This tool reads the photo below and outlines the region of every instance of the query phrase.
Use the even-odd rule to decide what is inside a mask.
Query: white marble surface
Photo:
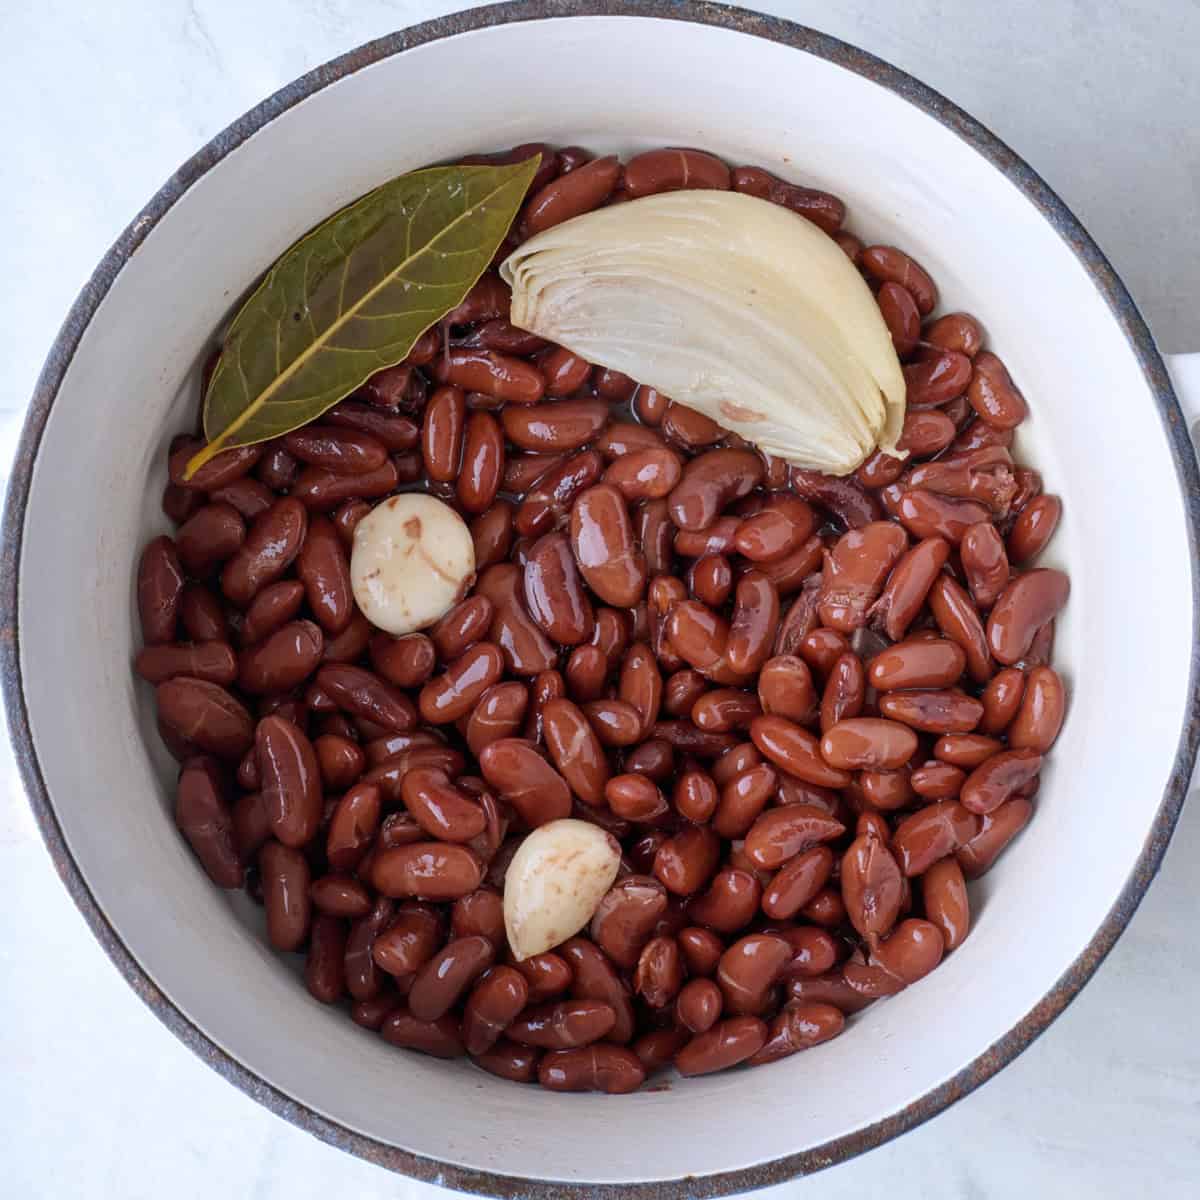
[[[247,108],[301,72],[369,38],[457,6],[419,0],[111,0],[44,0],[36,5],[5,4],[0,19],[0,112],[4,113],[0,321],[7,333],[0,369],[0,480],[6,475],[22,413],[42,358],[77,289],[127,220],[187,155]],[[8,900],[0,909],[0,1117],[4,1195],[139,1200],[227,1195],[286,1200],[332,1196],[429,1198],[444,1194],[332,1151],[254,1104],[193,1058],[139,1003],[100,951],[53,873],[0,740],[0,870]],[[1199,7],[1194,0],[1123,2],[912,0],[906,4],[761,1],[759,5],[858,43],[922,77],[981,118],[1040,169],[1089,225],[1130,285],[1165,350],[1200,350],[1200,136]],[[1185,812],[1161,874],[1123,939],[1095,980],[1050,1031],[995,1080],[923,1128],[852,1162],[764,1196],[951,1198],[1195,1195],[1200,1187],[1200,1058],[1194,1031],[1200,980],[1194,941],[1200,912],[1194,865],[1200,856],[1200,803]]]

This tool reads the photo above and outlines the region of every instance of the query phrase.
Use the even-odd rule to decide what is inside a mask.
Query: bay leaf
[[[187,477],[221,450],[251,444],[282,435],[318,417],[382,369],[403,361],[420,335],[461,302],[489,264],[511,226],[540,160],[535,156],[515,165],[433,167],[397,177],[342,209],[295,243],[271,268],[233,320],[205,395],[203,424],[208,444],[187,463]]]

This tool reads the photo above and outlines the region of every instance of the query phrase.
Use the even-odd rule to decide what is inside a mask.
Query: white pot
[[[476,1191],[551,1195],[547,1182],[612,1184],[614,1197],[705,1195],[775,1182],[864,1150],[932,1115],[1005,1064],[1063,1008],[1113,945],[1157,868],[1187,787],[1196,747],[1194,578],[1200,475],[1163,363],[1128,294],[1088,235],[1038,177],[969,117],[912,79],[856,50],[786,22],[699,4],[558,5],[552,1],[473,11],[376,42],[290,85],[221,135],[167,183],[100,266],[64,325],[36,392],[8,502],[0,644],[9,717],[32,801],[65,882],[119,968],[164,1021],[231,1081],[319,1136],[394,1169]],[[921,984],[864,1012],[842,1038],[774,1066],[683,1081],[628,1097],[566,1096],[504,1083],[469,1066],[399,1052],[308,997],[291,967],[264,946],[252,905],[213,889],[172,824],[168,801],[175,770],[156,737],[149,689],[132,680],[134,562],[142,544],[165,526],[158,506],[168,439],[194,422],[199,359],[231,305],[285,247],[329,212],[390,177],[435,159],[534,139],[624,151],[663,144],[696,145],[838,193],[848,201],[852,230],[909,248],[937,277],[945,307],[977,313],[1033,408],[1018,447],[1066,503],[1051,558],[1071,573],[1072,598],[1058,629],[1057,659],[1071,683],[1071,714],[1049,765],[1032,825],[981,884],[975,928],[967,943]]]

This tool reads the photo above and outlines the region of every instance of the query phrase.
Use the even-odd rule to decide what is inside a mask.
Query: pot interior
[[[893,1115],[962,1070],[1039,1004],[1096,933],[1136,863],[1171,773],[1187,697],[1193,605],[1184,507],[1164,429],[1136,355],[1077,256],[1015,184],[953,131],[888,88],[815,55],[725,29],[656,19],[579,17],[496,26],[426,44],[353,73],[276,117],[190,186],[129,259],[85,332],[46,422],[28,503],[19,592],[22,679],[40,767],[70,851],[106,916],[148,975],[211,1040],[278,1090],[351,1130],[441,1162],[530,1178],[622,1183],[730,1171],[819,1146]],[[170,819],[174,766],[156,736],[150,687],[134,682],[128,665],[138,645],[132,578],[140,546],[167,526],[159,508],[167,442],[196,419],[199,365],[216,329],[248,286],[297,236],[344,203],[400,172],[453,155],[537,139],[624,152],[660,144],[694,145],[842,195],[853,233],[910,250],[939,281],[944,309],[976,313],[1032,406],[1017,450],[1065,500],[1065,516],[1047,559],[1071,572],[1073,596],[1058,629],[1056,662],[1071,683],[1071,713],[1046,773],[1031,827],[973,892],[976,925],[967,943],[921,984],[864,1012],[840,1039],[767,1068],[679,1081],[629,1097],[563,1096],[504,1083],[469,1066],[397,1051],[306,995],[297,968],[265,947],[259,910],[210,886]]]

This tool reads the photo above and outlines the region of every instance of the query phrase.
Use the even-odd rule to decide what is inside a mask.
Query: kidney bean
[[[845,925],[848,919],[845,907],[840,892],[831,886],[827,885],[819,891],[815,897],[801,908],[799,916],[809,922],[830,929],[837,929]]]
[[[519,732],[528,706],[528,690],[525,684],[511,681],[494,685],[485,691],[473,709],[467,724],[465,736],[472,754],[478,757],[486,746],[502,738],[511,738]]]
[[[421,433],[421,449],[426,474],[432,479],[441,482],[453,482],[459,475],[463,452],[466,417],[465,397],[461,388],[456,386],[443,386],[435,390],[425,410]]]
[[[444,1016],[457,1002],[460,997],[491,964],[495,953],[494,945],[485,937],[474,936],[454,939],[432,956],[417,971],[408,999],[410,1013],[419,1021],[435,1022]]]
[[[216,502],[205,505],[188,518],[177,532],[175,542],[179,559],[185,569],[193,575],[202,575],[234,554],[245,540],[245,525],[239,512],[227,503]]]
[[[473,1056],[476,1065],[496,1076],[517,1083],[530,1083],[536,1079],[540,1052],[533,1048],[520,1046],[502,1036],[489,1048]]]
[[[757,455],[750,451],[734,449],[718,449],[709,451],[690,461],[684,469],[681,480],[671,493],[668,500],[671,519],[681,530],[700,531],[713,524],[723,508],[733,501],[749,494],[762,481],[763,465]]]
[[[965,939],[970,927],[970,907],[963,872],[955,858],[947,857],[933,864],[921,879],[922,897],[926,918],[939,929],[946,951],[953,951]]]
[[[243,791],[234,802],[232,810],[232,824],[234,841],[239,855],[244,863],[252,861],[258,850],[270,838],[270,828],[260,794],[256,791]],[[257,775],[257,760],[252,748],[242,762],[252,761]],[[238,785],[242,787],[247,786],[243,783],[239,769]]]
[[[869,611],[870,617],[882,626],[888,637],[895,642],[901,640],[924,604],[949,555],[949,544],[940,537],[930,537],[921,541],[901,557],[891,572],[880,596]]]
[[[761,714],[761,706],[756,696],[751,693],[731,688],[708,691],[696,701],[691,714],[693,721],[699,729],[723,732],[748,726],[751,720]]]
[[[840,538],[827,559],[818,608],[823,624],[845,634],[865,624],[869,609],[878,596],[889,573],[906,548],[904,531],[891,522],[875,522],[858,529],[852,529]]]
[[[922,316],[927,316],[937,305],[937,289],[928,273],[908,255],[894,247],[881,245],[873,245],[863,250],[861,264],[864,270],[880,283],[894,282],[906,288],[912,295]]]
[[[405,806],[429,836],[448,842],[467,842],[483,833],[486,824],[483,809],[454,786],[446,773],[436,768],[413,767],[402,777],[401,792]]]
[[[616,776],[608,780],[605,786],[605,797],[612,812],[621,819],[637,823],[653,822],[665,815],[668,810],[667,802],[653,781],[644,775],[631,773]]]
[[[986,683],[993,673],[993,665],[982,623],[967,593],[947,575],[940,575],[931,586],[928,596],[930,609],[939,628],[946,637],[960,646],[965,653],[968,673],[976,683]]]
[[[934,752],[937,759],[962,768],[972,769],[1003,749],[1002,743],[994,738],[975,733],[951,734],[941,736],[935,744]]]
[[[684,771],[678,778],[674,790],[673,801],[676,811],[687,820],[697,824],[703,824],[710,820],[717,806],[720,794],[716,784],[710,774],[698,769]]]
[[[687,583],[689,590],[697,599],[713,608],[723,607],[733,589],[733,571],[728,559],[721,555],[706,555],[693,562],[687,572]]]
[[[654,500],[639,505],[634,513],[635,533],[646,559],[649,574],[669,573],[672,568],[672,541],[674,527],[669,518],[667,502],[663,500]]]
[[[941,317],[929,325],[924,333],[924,340],[930,345],[942,350],[949,350],[961,353],[973,358],[982,347],[983,333],[977,321],[967,313],[952,313]]]
[[[671,441],[689,451],[696,451],[720,441],[726,436],[726,431],[708,416],[684,405],[671,402],[664,413],[661,425],[662,431]]]
[[[483,1054],[495,1045],[505,1029],[524,1009],[528,999],[528,983],[520,972],[510,966],[496,966],[488,970],[474,987],[465,1004],[462,1026],[465,1046],[469,1054],[476,1056]]]
[[[320,912],[341,918],[359,918],[368,914],[372,906],[371,897],[367,890],[357,879],[332,874],[323,876],[312,883],[309,890],[312,903]]]
[[[498,401],[523,406],[537,405],[545,392],[545,381],[536,366],[522,359],[488,349],[457,347],[439,355],[433,365],[433,373],[440,386],[428,403],[431,408],[442,393],[455,392],[458,396],[452,400],[444,400],[443,404],[452,406],[453,418],[449,428],[454,429],[453,421],[457,421],[457,431],[461,435],[463,415],[459,407],[463,392],[480,394]],[[440,444],[444,452],[435,460],[443,469],[453,451],[453,442],[449,440]],[[427,455],[431,445],[427,406],[423,448]]]
[[[931,408],[943,405],[966,390],[972,377],[972,361],[964,355],[951,351],[934,351],[930,356],[911,363],[902,368],[905,380],[908,406],[913,409]]]
[[[287,623],[261,641],[241,653],[238,666],[238,684],[247,692],[260,695],[281,693],[298,685],[308,678],[321,661],[325,642],[320,629],[311,622],[301,620]]]
[[[526,407],[508,407],[500,415],[507,438],[521,449],[542,452],[576,451],[595,438],[608,422],[609,410],[605,401],[593,399],[563,400]]]
[[[529,992],[529,1003],[540,1003],[565,992],[573,982],[572,968],[562,956],[551,951],[512,963],[527,981]]]
[[[316,834],[321,822],[323,808],[321,775],[312,743],[294,723],[276,715],[263,718],[257,726],[255,741],[261,781],[262,801],[272,834],[287,847],[304,847]]]
[[[926,975],[938,965],[944,953],[944,944],[937,926],[929,921],[909,918],[901,922],[891,936],[881,941],[872,949],[871,962],[900,982],[901,986],[908,986]]]
[[[669,891],[680,896],[689,896],[701,890],[716,871],[720,855],[720,842],[716,835],[706,827],[695,826],[685,828],[662,843],[654,857],[653,873]]]
[[[964,535],[960,549],[962,568],[974,602],[982,610],[992,606],[1009,579],[1009,564],[1004,542],[995,526],[988,521],[970,527]]]
[[[923,874],[933,863],[966,845],[981,830],[980,818],[966,809],[956,801],[946,800],[929,805],[904,818],[895,829],[892,841],[892,849],[904,874],[910,877]]]
[[[342,402],[326,413],[322,419],[330,425],[339,426],[368,435],[384,445],[388,452],[401,452],[411,450],[417,445],[420,434],[417,426],[409,417],[393,412],[387,412],[367,404],[348,400]]]
[[[355,613],[347,553],[330,518],[319,515],[310,519],[307,533],[296,561],[297,573],[304,586],[310,609],[321,625],[331,633],[338,634],[345,630]]]
[[[524,575],[525,598],[530,615],[557,643],[564,645],[577,645],[587,640],[593,631],[594,619],[592,608],[583,588],[567,536],[561,532],[545,534],[532,547]]]
[[[894,484],[904,472],[904,461],[885,453],[881,450],[876,450],[856,469],[854,477],[864,488],[871,489],[881,488]]]
[[[635,990],[651,1008],[662,1010],[672,1004],[683,983],[683,966],[678,946],[673,937],[659,936],[652,939],[643,949],[638,961],[633,980]]]
[[[233,448],[220,452],[198,469],[189,480],[184,478],[184,472],[189,461],[202,447],[203,443],[193,437],[173,440],[168,462],[168,475],[171,483],[184,488],[211,493],[249,473],[257,464],[265,450],[262,444]]]
[[[664,447],[652,447],[628,455],[613,462],[604,473],[604,482],[617,488],[629,502],[666,498],[679,482],[682,474],[682,460],[676,452]]]
[[[375,902],[370,913],[352,923],[348,932],[344,962],[346,988],[354,1000],[363,1001],[375,999],[384,991],[385,977],[373,957],[373,950],[376,939],[391,923],[395,909],[392,900],[381,896]]]
[[[929,640],[899,642],[872,658],[866,675],[871,685],[881,691],[909,688],[932,688],[943,687],[956,682],[965,668],[965,654],[956,643],[941,638]]]
[[[746,836],[745,853],[755,866],[764,870],[775,870],[819,843],[833,840],[845,833],[845,825],[822,809],[810,804],[794,803],[767,810],[758,817]],[[812,879],[820,873],[814,869]]]
[[[1042,494],[1033,498],[1021,509],[1008,536],[1007,546],[1008,558],[1019,566],[1034,560],[1039,555],[1055,532],[1062,513],[1062,503],[1058,496]]]
[[[892,929],[900,912],[904,889],[904,881],[899,867],[883,840],[874,836],[858,836],[846,852],[841,864],[841,886],[843,898],[851,923],[863,938],[884,936]]]
[[[830,669],[822,697],[820,711],[820,725],[822,733],[826,733],[842,720],[857,717],[862,711],[865,703],[866,683],[861,659],[855,654],[848,652],[839,656]]]
[[[344,794],[335,807],[330,821],[326,846],[326,853],[331,869],[338,871],[354,870],[374,839],[378,827],[381,801],[380,789],[375,785],[359,783]]]
[[[785,495],[773,498],[760,512],[745,519],[738,527],[734,541],[736,551],[755,563],[777,561],[795,551],[807,541],[816,529],[817,521],[812,507],[799,498]]]
[[[928,458],[945,449],[953,440],[956,432],[955,425],[945,411],[933,409],[921,410],[913,409],[906,412],[902,431],[897,443],[898,450],[908,451],[914,459]]]
[[[712,819],[712,828],[720,837],[731,838],[744,837],[775,791],[778,777],[773,768],[765,763],[749,767],[722,785],[720,801]]]
[[[649,426],[659,426],[672,402],[669,397],[653,388],[639,386],[633,400],[634,413],[642,424]]]
[[[687,906],[688,919],[722,933],[733,933],[749,924],[757,911],[762,893],[761,885],[755,875],[748,871],[734,867],[724,867],[714,876],[705,892],[692,897]]]
[[[866,491],[852,479],[830,477],[819,472],[793,467],[790,472],[791,489],[799,496],[822,508],[846,529],[860,528],[880,519],[882,514],[879,502],[872,493]]]
[[[480,766],[489,784],[499,792],[503,799],[514,807],[527,826],[534,828],[549,821],[569,816],[571,809],[571,792],[565,780],[531,745],[519,739],[507,738],[490,743],[479,756]]]
[[[214,885],[224,888],[237,888],[241,886],[244,872],[235,831],[234,817],[223,793],[220,771],[216,763],[209,759],[191,758],[185,763],[177,784],[174,814],[176,823]]]
[[[841,1033],[845,1023],[843,1012],[833,1005],[824,1003],[799,1003],[792,1001],[771,1020],[767,1039],[761,1050],[749,1059],[749,1065],[754,1066],[773,1062],[831,1039]]]
[[[1013,429],[1023,421],[1028,412],[1025,400],[1013,382],[1003,362],[989,351],[981,351],[976,355],[967,395],[969,402],[981,421],[997,429],[1004,431]]]
[[[722,954],[717,970],[717,982],[724,997],[724,1010],[735,1017],[759,1015],[766,1007],[771,987],[791,958],[791,948],[787,940],[772,934],[752,934],[738,940]]]
[[[617,882],[601,900],[592,919],[589,932],[593,940],[615,964],[630,970],[637,964],[640,954],[666,910],[668,898],[663,885],[656,879],[634,875]]]
[[[624,1094],[636,1091],[644,1081],[646,1072],[635,1053],[623,1047],[604,1044],[597,1044],[578,1048],[550,1051],[543,1056],[538,1067],[538,1082],[549,1090],[568,1092],[596,1091],[612,1094]]]
[[[222,759],[235,761],[241,758],[253,740],[253,721],[244,707],[221,686],[201,679],[185,676],[177,676],[159,684],[156,689],[157,713],[162,725],[200,750]]]
[[[305,983],[310,994],[319,1001],[326,1004],[335,1004],[345,991],[344,969],[343,963],[346,939],[346,930],[344,922],[335,916],[319,913],[313,920],[305,969]]]
[[[599,647],[590,644],[575,647],[568,659],[564,673],[568,692],[573,698],[582,703],[593,701],[602,695],[608,671],[607,657]]]
[[[333,699],[337,706],[356,717],[370,721],[388,730],[403,733],[412,730],[417,721],[414,706],[403,693],[371,672],[356,666],[330,663],[321,667],[316,676],[317,685]]]
[[[849,1015],[868,1007],[876,997],[866,995],[850,986],[841,970],[813,978],[793,977],[787,985],[790,1003],[829,1003],[845,1014]]]
[[[614,155],[592,160],[551,181],[534,194],[524,207],[521,224],[522,236],[529,238],[555,225],[599,207],[613,190],[621,173],[621,164]]]
[[[631,422],[617,421],[607,426],[596,440],[594,449],[607,461],[612,462],[628,455],[650,449],[659,449],[666,448],[666,443],[660,433],[654,429]]]
[[[912,790],[918,795],[927,800],[939,800],[956,798],[966,777],[965,771],[951,764],[930,760],[913,770],[910,780]]]
[[[371,871],[371,882],[384,896],[397,897],[411,896],[429,900],[453,900],[476,889],[482,880],[483,868],[478,856],[464,846],[434,842],[417,842],[384,850],[375,857]]]
[[[316,738],[313,743],[323,784],[330,790],[342,790],[349,787],[359,778],[365,767],[365,754],[355,742],[339,735],[324,735]]]
[[[643,152],[631,158],[624,168],[624,187],[631,199],[682,189],[706,189],[728,190],[730,186],[730,172],[728,167],[716,157],[700,150],[668,148]]]
[[[475,412],[467,419],[463,447],[461,472],[457,484],[457,493],[460,504],[468,513],[482,513],[490,507],[494,500],[502,479],[504,459],[504,440],[499,424],[493,416],[485,412]]]
[[[777,715],[802,724],[811,718],[816,702],[816,691],[808,665],[804,660],[793,655],[776,655],[763,663],[758,680],[758,698],[764,713]]]
[[[553,398],[567,397],[579,392],[587,383],[591,374],[591,366],[585,359],[562,347],[551,347],[538,357],[537,366],[545,382],[545,394]]]
[[[1015,749],[995,754],[980,765],[968,776],[961,789],[960,801],[968,810],[982,815],[993,811],[1037,776],[1042,765],[1042,755],[1034,749]]]
[[[913,294],[897,282],[884,282],[876,296],[876,300],[898,356],[904,358],[915,348],[921,332],[920,315]]]
[[[196,643],[207,642],[227,643],[230,639],[230,630],[222,605],[213,592],[201,584],[192,583],[185,586],[180,597],[177,616],[189,641]]]
[[[827,846],[816,845],[795,855],[786,862],[763,891],[762,906],[765,915],[776,920],[789,920],[803,907],[815,898],[828,880],[834,865],[834,855]]]
[[[564,519],[576,495],[600,480],[603,461],[595,450],[587,450],[569,457],[564,456],[557,463],[546,470],[526,488],[511,487],[510,490],[528,492],[516,515],[515,524],[519,533],[528,537],[543,533]]]
[[[1016,836],[1032,816],[1033,806],[1025,796],[1016,795],[982,818],[978,833],[958,849],[955,856],[967,879],[976,879],[988,870],[997,858]]]
[[[289,579],[270,584],[258,591],[246,611],[242,622],[241,635],[243,644],[250,646],[262,642],[296,615],[304,601],[305,591],[302,582]]]
[[[913,537],[921,539],[939,537],[955,545],[960,543],[969,529],[988,518],[987,508],[973,501],[957,499],[920,490],[904,491],[899,500],[898,519]]]
[[[604,804],[604,788],[609,776],[608,764],[592,726],[577,705],[564,698],[551,698],[545,704],[542,711],[545,741],[555,765],[572,790],[586,803],[596,806]]]
[[[827,763],[821,754],[817,740],[814,736],[787,719],[774,715],[765,715],[753,720],[750,730],[751,737],[757,749],[777,767],[807,783],[834,788],[846,786],[850,780],[848,773]]]
[[[436,1057],[450,1059],[464,1056],[465,1052],[460,1033],[459,1022],[450,1015],[445,1015],[432,1022],[421,1021],[403,1008],[390,1014],[383,1022],[380,1028],[380,1035],[389,1043]]]
[[[148,543],[140,559],[137,580],[137,600],[144,643],[148,645],[172,642],[175,638],[180,603],[184,587],[184,577],[175,545],[169,537],[161,536]]]
[[[700,673],[689,667],[675,672],[664,682],[662,707],[669,716],[677,717],[689,715],[695,702],[707,689],[708,683]]]
[[[288,453],[296,459],[340,475],[354,475],[372,472],[383,466],[387,459],[389,447],[372,433],[365,430],[316,424],[308,425],[284,435],[282,442]]]
[[[226,596],[238,607],[246,608],[260,589],[279,578],[297,556],[303,543],[307,529],[307,513],[299,501],[291,497],[280,500],[254,521],[242,545],[226,563],[221,575],[221,587]]]
[[[981,694],[983,713],[978,726],[980,732],[989,735],[1000,735],[1010,726],[1020,707],[1025,687],[1025,678],[1023,672],[1016,668],[1007,668],[998,672],[988,683]]]
[[[418,707],[423,720],[432,725],[447,724],[468,715],[487,689],[499,681],[504,672],[504,658],[499,648],[489,642],[480,642],[471,646],[448,666],[443,673],[425,684],[419,695]]]
[[[308,935],[311,912],[309,896],[310,872],[308,863],[301,851],[274,841],[268,841],[260,851],[258,861],[261,876],[269,942],[278,950],[291,951],[298,949]]]
[[[609,485],[603,484],[589,488],[577,497],[571,509],[571,546],[585,581],[604,602],[619,608],[631,607],[641,599],[646,583],[646,565],[644,556],[637,550],[625,502],[618,491]]]
[[[761,1050],[767,1040],[768,1028],[763,1021],[751,1016],[739,1016],[721,1021],[706,1032],[696,1036],[676,1055],[675,1064],[680,1074],[687,1076],[705,1074],[725,1069],[752,1058]]]
[[[594,1000],[607,1005],[613,1010],[616,1020],[607,1036],[608,1041],[623,1044],[631,1040],[635,1031],[633,1007],[628,986],[617,973],[606,956],[597,946],[583,938],[574,937],[558,948],[573,972],[572,997],[577,1000]]]
[[[1008,743],[1014,749],[1031,750],[1045,755],[1057,738],[1065,715],[1066,695],[1062,680],[1052,668],[1038,665],[1029,672],[1016,714],[1008,728]]]
[[[508,669],[517,675],[534,675],[553,668],[557,660],[553,647],[542,630],[529,616],[520,595],[521,570],[508,562],[491,566],[477,580],[475,592],[492,601],[494,612],[489,637],[503,651]]]
[[[384,1021],[401,1007],[401,997],[395,992],[385,992],[367,999],[355,1001],[350,1010],[351,1019],[358,1025],[378,1032]]]
[[[1063,572],[1051,569],[1039,568],[1014,577],[1006,586],[994,605],[987,624],[987,641],[993,655],[1001,663],[1012,666],[1028,653],[1038,631],[1055,617],[1065,604],[1069,591],[1069,579]]]
[[[984,711],[980,702],[957,690],[891,691],[879,698],[879,710],[883,716],[920,731],[939,734],[952,733],[968,733],[976,727]]]
[[[301,502],[308,510],[329,511],[337,508],[348,499],[377,498],[385,496],[396,489],[400,481],[399,467],[400,455],[371,472],[355,475],[340,475],[322,468],[305,467],[291,488],[291,497]]]
[[[179,675],[184,675],[221,685],[232,683],[237,673],[237,661],[231,647],[223,642],[201,642],[197,643],[163,644],[147,645],[134,659],[134,669],[143,679],[156,684]]]
[[[201,492],[168,482],[163,491],[161,505],[163,513],[177,526],[184,524],[197,510],[204,506],[207,497]]]
[[[837,233],[845,217],[845,206],[837,197],[827,193],[789,183],[758,167],[736,167],[730,176],[733,189],[790,209],[805,217],[830,235]]]

